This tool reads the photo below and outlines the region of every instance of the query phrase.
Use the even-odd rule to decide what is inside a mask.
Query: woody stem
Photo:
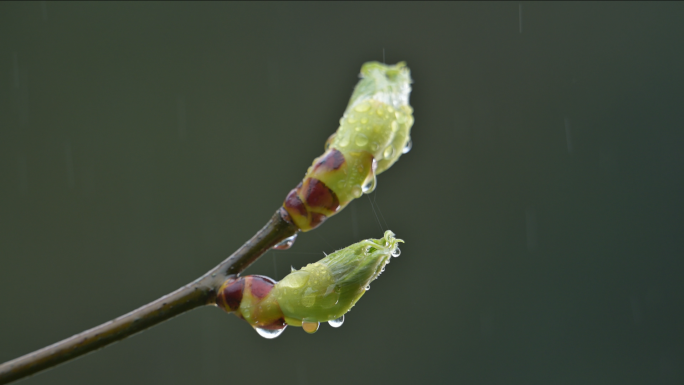
[[[243,271],[259,257],[276,244],[297,233],[298,229],[295,225],[284,219],[279,209],[264,227],[229,257],[203,276],[173,292],[115,319],[41,349],[4,363],[0,365],[0,384],[6,384],[83,355],[125,338],[197,307],[214,303],[217,290],[229,275],[238,274]]]

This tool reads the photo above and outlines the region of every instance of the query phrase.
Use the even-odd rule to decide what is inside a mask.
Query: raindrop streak
[[[311,334],[315,333],[319,328],[320,324],[319,322],[302,321],[302,327],[304,331],[310,334]]]
[[[409,152],[412,148],[412,140],[409,138],[407,142],[402,150],[402,154],[405,154]]]
[[[344,315],[342,315],[342,316],[336,319],[328,321],[328,324],[332,327],[337,328],[341,326],[344,322]]]
[[[70,190],[73,189],[75,184],[75,175],[73,163],[72,151],[71,146],[69,141],[66,141],[65,146],[66,159],[67,177]]]
[[[564,120],[565,125],[567,148],[569,154],[572,154],[573,150],[572,136],[570,123],[568,118],[565,118],[565,122]]]
[[[527,208],[525,213],[526,219],[527,247],[530,252],[534,251],[537,246],[537,236],[536,232],[537,226],[535,209],[531,208]]]
[[[177,113],[178,131],[179,139],[183,140],[186,136],[187,116],[186,111],[186,107],[184,99],[182,96],[177,96]]]
[[[401,253],[401,251],[399,247],[396,247],[394,251],[393,250],[391,254],[392,256],[393,257],[399,257]]]
[[[282,334],[287,326],[286,326],[281,329],[271,329],[255,328],[255,329],[259,335],[267,339],[273,339],[277,337]]]
[[[42,17],[42,18],[44,21],[48,20],[48,12],[47,8],[46,1],[41,1]]]
[[[28,181],[27,162],[25,157],[20,155],[18,158],[19,172],[19,183],[20,191],[27,191],[28,189]]]
[[[297,237],[297,234],[294,235],[285,239],[274,246],[273,245],[272,249],[281,250],[285,250],[291,248],[295,241]]]

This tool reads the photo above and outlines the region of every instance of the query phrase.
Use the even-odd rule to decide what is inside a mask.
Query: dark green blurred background
[[[263,340],[245,323],[214,308],[196,310],[108,348],[29,379],[25,384],[355,384],[400,383],[519,384],[680,384],[684,382],[684,211],[684,3],[293,4],[137,3],[2,3],[0,10],[0,361],[9,360],[121,315],[196,278],[235,250],[264,224],[299,180],[335,129],[357,79],[361,64],[369,60],[407,61],[415,80],[411,102],[415,109],[412,151],[379,178],[375,199],[390,229],[406,241],[402,254],[346,318],[340,330],[324,325],[314,336],[292,327],[276,340]],[[280,279],[288,272],[358,240],[383,234],[367,197],[362,197],[319,229],[301,235],[291,251],[266,253],[249,271]]]

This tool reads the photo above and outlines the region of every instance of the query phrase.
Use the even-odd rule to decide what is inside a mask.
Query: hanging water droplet
[[[394,150],[393,146],[390,145],[384,150],[383,155],[385,159],[391,158],[394,152]]]
[[[354,198],[359,198],[363,193],[362,188],[358,186],[354,186],[351,191],[352,196],[356,197]]]
[[[302,327],[304,331],[310,334],[312,334],[316,332],[319,328],[320,324],[319,322],[303,321],[302,323]]]
[[[377,182],[375,173],[372,173],[372,177],[364,184],[362,188],[362,192],[367,194],[371,193],[375,190]]]
[[[365,288],[366,291],[369,291],[370,289],[370,285],[367,285]]]
[[[291,267],[291,273],[297,271],[292,265]]]
[[[328,324],[332,327],[337,328],[341,326],[344,322],[344,315],[342,315],[342,316],[336,319],[328,321]]]
[[[273,245],[272,249],[281,250],[289,249],[294,243],[296,239],[298,234],[294,234],[294,235],[285,239],[274,246]]]
[[[287,325],[281,329],[271,329],[255,328],[255,329],[259,335],[267,339],[273,339],[277,337],[282,334],[287,326]]]
[[[397,246],[392,252],[392,254],[391,252],[392,257],[396,257],[400,256],[401,252],[400,248]]]
[[[412,142],[411,138],[409,138],[402,150],[402,154],[405,154],[409,152],[412,148]]]
[[[368,144],[368,137],[365,135],[360,133],[356,135],[355,140],[355,144],[358,146],[366,146],[364,145]]]

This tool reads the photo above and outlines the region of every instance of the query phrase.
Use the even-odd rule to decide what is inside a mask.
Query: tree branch
[[[240,273],[276,244],[297,233],[299,229],[287,219],[287,214],[281,215],[282,209],[279,209],[261,230],[223,262],[195,281],[173,292],[118,318],[41,349],[0,365],[0,384],[5,384],[33,374],[93,351],[130,336],[199,306],[214,304],[216,291],[229,275]]]

